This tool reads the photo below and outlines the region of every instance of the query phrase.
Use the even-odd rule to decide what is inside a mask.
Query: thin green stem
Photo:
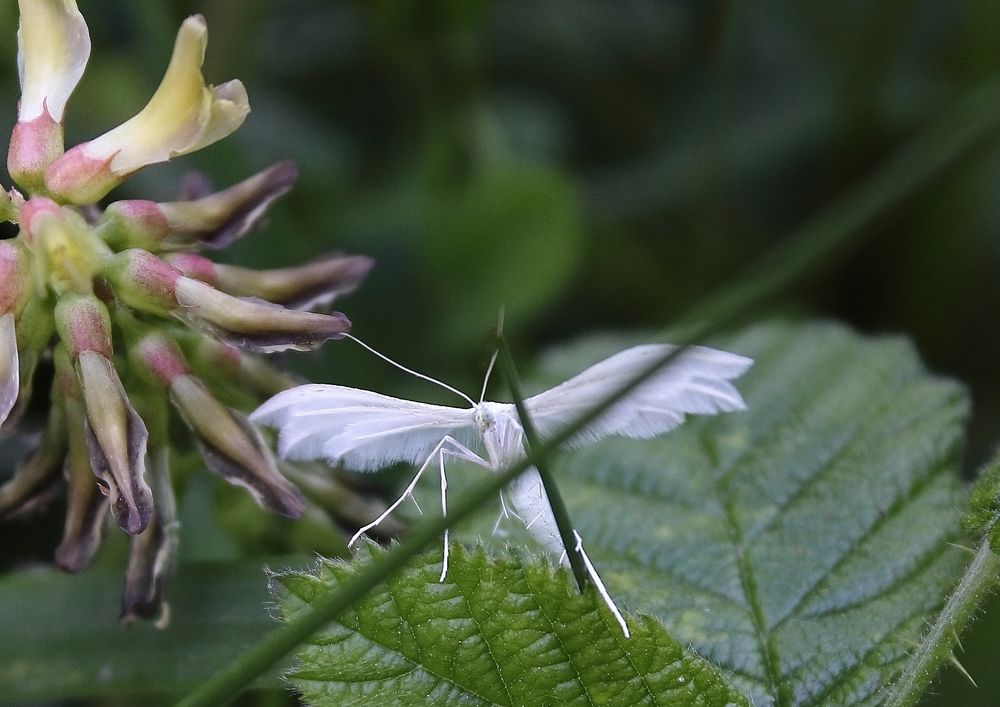
[[[586,570],[579,554],[571,549],[575,547],[575,540],[573,536],[573,525],[567,508],[546,460],[540,460],[536,466],[556,522],[567,557],[580,591],[584,591],[587,584]],[[500,359],[524,433],[528,450],[537,449],[542,445],[524,402],[520,381],[512,355],[505,337],[500,333],[498,340]]]
[[[951,656],[960,634],[972,620],[976,610],[986,597],[997,585],[1000,574],[1000,559],[989,546],[987,530],[978,549],[951,596],[922,639],[918,647],[908,660],[898,681],[889,687],[888,696],[884,703],[885,707],[908,707],[917,703],[940,668]]]
[[[757,306],[818,269],[828,267],[842,258],[861,242],[868,226],[913,195],[918,190],[996,133],[1000,127],[1000,79],[993,79],[966,96],[924,131],[897,151],[885,165],[802,225],[739,275],[701,302],[678,322],[675,331],[683,332],[690,324],[712,321],[735,308],[746,310],[749,305]]]

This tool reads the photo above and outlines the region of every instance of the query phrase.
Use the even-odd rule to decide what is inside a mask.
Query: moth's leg
[[[503,491],[502,490],[498,493],[501,509],[501,510],[493,527],[492,534],[496,535],[499,527],[502,521],[511,517],[513,517],[524,523],[524,519],[515,511],[508,506],[505,500]]]
[[[352,537],[347,544],[349,548],[365,533],[378,525],[382,522],[400,505],[405,501],[407,497],[410,497],[417,483],[435,456],[440,454],[441,449],[449,438],[445,437],[435,447],[431,453],[425,460],[416,473],[410,483],[403,492],[386,510],[370,523],[360,528]]]
[[[578,532],[574,528],[573,533],[576,543],[574,551],[578,553],[583,561],[588,575],[602,599],[613,615],[626,638],[630,638],[630,632],[623,616],[614,602],[586,552],[583,548],[582,539]]]
[[[445,456],[446,452],[443,448],[439,453],[440,487],[442,516],[447,517],[447,483],[445,469]],[[447,573],[449,553],[449,528],[446,527],[443,536],[443,554],[442,569],[439,578],[439,583],[443,582]]]
[[[489,462],[450,436],[445,436],[438,448],[442,515],[447,517],[447,483],[445,467],[445,456],[461,459],[492,469]],[[446,527],[443,538],[443,555],[442,570],[438,582],[443,582],[447,573],[449,554],[449,529]]]

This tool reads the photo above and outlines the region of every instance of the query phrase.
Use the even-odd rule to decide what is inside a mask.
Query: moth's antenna
[[[485,395],[491,374],[495,366],[498,357],[499,347],[494,352],[489,363],[483,384],[480,399],[480,404],[484,401]],[[499,310],[496,331],[496,337],[498,340],[502,337],[505,315],[505,309],[502,305]]]
[[[495,366],[498,356],[499,351],[497,348],[494,352],[490,360],[485,376],[479,401],[480,405],[484,401],[485,395],[491,374]]]
[[[383,360],[405,372],[424,380],[435,384],[459,396],[469,403],[472,407],[476,407],[476,403],[465,394],[453,387],[445,383],[427,375],[418,372],[404,366],[376,350],[351,334],[344,334],[345,337],[357,343],[367,350]]]

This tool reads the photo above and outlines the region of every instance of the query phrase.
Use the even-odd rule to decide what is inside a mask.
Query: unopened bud
[[[56,307],[57,330],[75,368],[82,392],[87,420],[87,429],[91,466],[104,492],[109,496],[112,512],[121,527],[127,532],[134,534],[144,531],[152,512],[151,492],[144,479],[147,432],[143,422],[130,403],[111,360],[112,353],[110,318],[105,306],[94,296],[73,295],[61,298]]]
[[[250,231],[259,221],[270,204],[291,188],[298,173],[293,162],[281,162],[223,191],[192,200],[161,203],[144,200],[129,200],[114,202],[108,206],[96,227],[99,234],[108,244],[117,249],[137,247],[149,250],[165,251],[203,247],[218,249],[224,248]]]
[[[175,292],[180,309],[175,313],[193,326],[203,329],[217,338],[240,348],[262,352],[272,352],[290,349],[309,350],[328,340],[341,338],[350,331],[350,321],[341,313],[322,314],[292,310],[265,302],[234,297],[221,292],[206,284],[187,277],[182,277],[176,281]]]
[[[61,395],[67,422],[68,451],[62,468],[67,484],[67,505],[63,536],[55,554],[56,565],[68,572],[77,572],[85,568],[90,562],[101,542],[104,522],[109,506],[108,500],[101,491],[91,467],[86,431],[86,416],[75,373],[64,348],[60,346],[55,349],[56,380],[55,384]]]
[[[75,362],[82,352],[93,352],[110,359],[112,355],[112,336],[110,316],[106,306],[94,295],[67,295],[57,302],[55,310],[56,325],[59,336],[68,351],[71,361]]]
[[[247,489],[260,506],[289,517],[298,518],[304,514],[305,502],[298,490],[283,477],[278,470],[273,456],[257,430],[240,412],[222,406],[194,376],[186,375],[174,379],[170,387],[171,400],[195,435],[202,455],[208,467],[230,483]]]
[[[176,283],[182,276],[181,272],[153,254],[141,249],[134,248],[118,253],[106,263],[101,272],[112,286],[118,299],[129,307],[162,316],[168,316],[179,308],[175,291]]]
[[[216,265],[217,288],[231,295],[257,297],[294,309],[304,310],[328,306],[339,296],[352,292],[359,286],[373,266],[375,261],[366,256],[332,255],[301,266],[273,270],[259,271],[228,265]]]
[[[274,458],[254,427],[239,413],[221,404],[189,370],[189,366],[180,349],[163,335],[156,333],[143,337],[134,347],[130,355],[136,366],[146,377],[168,391],[171,401],[195,436],[199,448],[208,467],[231,483],[247,488],[260,505],[291,517],[299,517],[304,510],[304,503],[297,489],[286,481],[277,470]]]
[[[293,162],[285,161],[276,164],[251,177],[224,190],[195,200],[164,203],[159,205],[169,225],[173,238],[181,236],[186,239],[185,245],[195,243],[216,249],[224,248],[245,235],[257,224],[272,202],[290,190],[298,176],[297,168]]]
[[[169,607],[163,600],[163,585],[175,569],[178,538],[178,526],[175,498],[169,471],[168,450],[164,448],[151,452],[149,473],[156,500],[155,513],[147,529],[132,539],[122,599],[122,610],[120,620],[125,624],[131,624],[140,619],[157,619],[156,626],[164,629],[169,622]]]

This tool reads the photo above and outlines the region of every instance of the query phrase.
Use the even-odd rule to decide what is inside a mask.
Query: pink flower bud
[[[45,108],[41,114],[33,119],[16,123],[11,136],[7,160],[7,165],[10,175],[19,186],[32,193],[45,192],[44,173],[49,164],[63,153],[63,129],[61,124],[55,121]]]
[[[167,317],[178,308],[176,289],[177,282],[182,276],[181,272],[153,254],[141,249],[130,249],[117,254],[107,262],[102,270],[102,274],[111,284],[118,299],[129,307]]]
[[[277,305],[233,297],[223,293],[202,282],[181,276],[176,282],[175,293],[180,309],[175,313],[193,326],[201,328],[221,340],[244,349],[263,352],[272,352],[290,349],[309,350],[328,340],[342,338],[350,329],[350,322],[342,313],[321,314],[289,310]]]
[[[257,430],[241,413],[221,405],[195,377],[188,375],[175,378],[170,387],[171,400],[195,436],[207,466],[230,483],[247,489],[260,506],[295,519],[301,517],[305,510],[305,502],[298,490],[283,477],[278,470],[273,456]]]
[[[63,470],[67,486],[67,505],[63,536],[55,554],[56,565],[68,572],[78,572],[89,564],[101,541],[105,517],[109,508],[108,500],[101,491],[92,471],[86,431],[86,415],[75,373],[65,348],[60,346],[56,348],[54,355],[56,370],[55,386],[60,391],[67,424],[68,451]]]
[[[233,295],[258,297],[293,309],[304,310],[328,306],[339,296],[353,291],[359,286],[373,266],[375,261],[366,256],[347,256],[335,254],[300,266],[274,270],[259,271],[228,265],[215,265],[216,288]]]
[[[105,493],[109,496],[112,511],[122,529],[132,534],[143,532],[152,513],[151,491],[144,478],[146,445],[148,434],[145,425],[130,403],[111,360],[112,354],[110,317],[104,305],[94,296],[70,295],[60,299],[56,306],[56,324],[59,335],[75,368],[86,410],[88,443],[91,467]]]
[[[248,233],[258,222],[272,202],[290,190],[299,174],[295,162],[285,161],[276,164],[249,178],[225,190],[191,201],[181,201],[159,204],[169,224],[173,240],[183,237],[186,241],[185,245],[197,244],[216,249],[224,248]]]

